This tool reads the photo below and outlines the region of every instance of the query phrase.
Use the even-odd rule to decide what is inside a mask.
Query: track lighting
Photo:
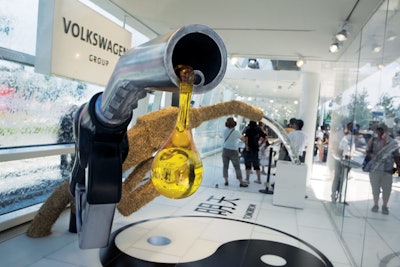
[[[394,34],[389,34],[387,38],[387,41],[392,41],[396,39],[398,37]]]
[[[258,60],[253,58],[249,58],[248,61],[248,67],[252,69],[259,69],[259,64]]]
[[[296,62],[296,66],[300,68],[301,67],[305,64],[305,60],[303,58],[299,58]]]
[[[374,53],[378,53],[382,50],[382,46],[378,45],[374,45],[372,50]]]
[[[346,21],[342,26],[339,32],[334,36],[334,40],[332,44],[329,46],[329,50],[331,53],[335,53],[338,52],[343,44],[343,42],[347,40],[348,38],[349,33],[351,30],[351,25],[347,23],[347,19]]]
[[[340,43],[336,41],[337,42],[332,43],[329,48],[329,50],[331,53],[335,53],[339,51],[340,47]]]
[[[336,34],[336,39],[341,42],[346,41],[347,39],[347,34],[348,36],[347,30],[343,29],[341,31]]]
[[[232,65],[236,65],[238,62],[238,58],[234,56],[232,56],[230,61]]]

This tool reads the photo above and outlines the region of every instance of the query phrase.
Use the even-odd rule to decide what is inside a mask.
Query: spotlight
[[[373,50],[374,53],[378,53],[382,50],[382,46],[378,45],[375,45],[372,50]]]
[[[340,43],[339,42],[335,42],[331,44],[329,48],[329,50],[331,53],[335,53],[339,51],[340,47]]]
[[[249,59],[248,60],[248,67],[252,69],[259,69],[259,63],[257,59],[251,58]]]
[[[232,56],[230,61],[232,65],[236,65],[238,62],[238,58],[234,56]]]
[[[336,39],[341,42],[345,41],[346,39],[347,41],[347,34],[348,36],[347,30],[343,29],[341,31],[336,34]]]
[[[387,41],[392,41],[396,39],[398,37],[394,34],[389,34],[391,35],[388,35]]]
[[[305,60],[303,58],[299,58],[296,62],[296,66],[300,68],[301,67],[305,64]]]

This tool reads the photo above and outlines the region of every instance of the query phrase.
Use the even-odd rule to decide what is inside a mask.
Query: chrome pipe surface
[[[122,123],[130,116],[130,112],[137,107],[137,101],[146,96],[146,90],[153,90],[179,93],[179,79],[174,70],[177,65],[190,65],[195,71],[196,75],[193,93],[195,94],[208,92],[217,86],[225,76],[227,61],[226,49],[222,40],[211,28],[202,25],[192,24],[180,28],[127,51],[119,60],[109,81],[104,92],[96,104],[96,114],[100,120],[106,124],[113,125]]]

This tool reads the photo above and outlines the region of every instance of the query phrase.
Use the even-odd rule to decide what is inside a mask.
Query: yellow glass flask
[[[153,160],[151,171],[151,179],[154,186],[159,193],[169,198],[178,199],[188,197],[197,191],[202,181],[203,167],[201,158],[195,146],[191,131],[188,126],[189,122],[190,103],[192,94],[194,79],[194,71],[190,66],[178,65],[175,70],[180,80],[180,95],[178,116],[174,130],[163,146],[159,150]]]

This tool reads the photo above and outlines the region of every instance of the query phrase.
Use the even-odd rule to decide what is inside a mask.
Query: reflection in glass
[[[92,95],[101,90],[99,87],[70,80],[47,76],[35,73],[33,68],[10,62],[0,60],[0,146],[5,147],[27,145],[56,143],[57,134],[59,127],[60,118],[68,112],[72,105],[80,105],[88,100]]]
[[[396,1],[384,1],[380,7],[363,28],[361,33],[357,36],[336,64],[335,77],[336,75],[334,97],[329,101],[331,124],[331,133],[328,158],[328,166],[333,174],[333,154],[337,149],[338,143],[341,138],[346,123],[353,122],[358,135],[366,141],[362,144],[357,144],[358,138],[354,138],[355,147],[351,159],[361,163],[365,155],[365,145],[372,136],[377,126],[384,126],[388,135],[398,139],[400,134],[400,95],[399,84],[396,79],[400,68],[398,48],[400,44],[399,38],[393,38],[393,33],[399,28],[400,14],[392,8],[400,3]],[[352,168],[344,182],[345,198],[342,203],[328,203],[327,208],[349,251],[356,266],[398,265],[399,257],[389,257],[385,259],[385,255],[398,250],[398,242],[388,242],[390,234],[397,230],[383,227],[391,222],[396,223],[394,208],[398,205],[396,200],[400,195],[395,185],[400,181],[396,175],[392,177],[393,181],[392,195],[389,201],[389,207],[393,204],[393,212],[387,218],[383,218],[381,212],[377,214],[370,212],[373,205],[369,176],[359,168]],[[380,255],[378,259],[367,255]],[[379,45],[379,49],[375,49]]]
[[[60,170],[60,165],[59,156],[49,156],[51,157],[37,158],[4,162],[0,162],[0,215],[14,211],[40,203],[45,201],[47,198],[67,177],[62,177]]]

